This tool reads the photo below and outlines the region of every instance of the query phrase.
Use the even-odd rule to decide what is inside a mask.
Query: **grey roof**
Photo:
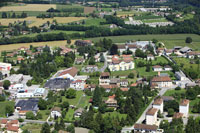
[[[38,109],[38,101],[40,100],[36,99],[30,99],[28,100],[21,100],[16,103],[15,107],[20,107],[22,111],[37,111]]]
[[[188,47],[184,47],[180,49],[181,50],[179,51],[184,53],[188,51],[188,50],[192,50],[192,49]]]
[[[160,73],[161,78],[162,77],[169,76],[169,74],[167,73]]]
[[[112,78],[110,81],[111,85],[113,83],[120,83],[120,79],[118,78]]]
[[[56,78],[55,79],[51,79],[46,82],[44,87],[47,88],[54,90],[57,89],[65,89],[69,88],[71,82],[70,79]]]
[[[175,75],[177,75],[181,77],[186,77],[184,73],[179,72],[175,72]]]

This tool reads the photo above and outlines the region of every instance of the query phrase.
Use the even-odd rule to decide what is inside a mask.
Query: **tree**
[[[75,133],[75,128],[73,124],[70,124],[69,127],[68,125],[66,130],[71,133]]]
[[[89,61],[89,65],[95,65],[95,58],[92,56]]]
[[[187,43],[192,43],[192,38],[191,37],[187,37],[185,41]]]
[[[44,110],[47,109],[47,103],[44,99],[40,98],[38,102],[38,106],[40,110]]]
[[[7,13],[5,12],[2,13],[2,18],[7,18]]]
[[[118,48],[116,44],[113,44],[111,48],[110,49],[110,53],[111,55],[115,55],[118,54]]]
[[[27,80],[29,81],[25,84],[28,86],[31,86],[32,85],[32,81],[31,80]]]
[[[9,80],[5,80],[3,83],[4,90],[5,88],[7,90],[11,84]]]
[[[26,113],[26,119],[29,119],[34,120],[35,118],[35,116],[32,111],[30,111]]]
[[[3,75],[1,71],[0,73],[0,80],[2,80],[3,79]]]
[[[152,41],[155,45],[158,41],[158,40],[154,38],[153,40],[152,38]]]
[[[134,73],[130,73],[128,76],[128,78],[134,79]]]
[[[181,90],[181,86],[180,88],[179,86],[174,89],[176,90]]]
[[[13,114],[14,110],[14,107],[11,105],[6,105],[5,110],[5,115],[9,115],[8,116],[12,114]]]
[[[68,36],[67,40],[67,44],[71,44],[71,40]]]
[[[67,90],[65,95],[67,99],[68,98],[71,99],[76,97],[76,90],[75,90],[71,88],[68,90]]]
[[[99,106],[100,105],[102,101],[102,97],[100,88],[98,87],[96,87],[95,91],[94,89],[93,102],[94,107],[95,106]]]
[[[46,121],[42,126],[41,133],[50,133],[50,127],[48,123]]]
[[[173,116],[174,113],[174,109],[170,108],[168,110],[168,115],[169,117]]]
[[[7,100],[5,98],[5,96],[1,95],[0,95],[0,102]]]
[[[66,111],[68,111],[69,105],[70,104],[66,101],[64,101],[62,105],[63,110],[65,108]]]

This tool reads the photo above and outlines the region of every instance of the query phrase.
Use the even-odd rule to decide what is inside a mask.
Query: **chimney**
[[[158,73],[158,76],[160,76],[160,70]]]

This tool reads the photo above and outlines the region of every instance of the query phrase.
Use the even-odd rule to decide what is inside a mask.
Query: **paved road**
[[[100,72],[104,72],[107,67],[108,62],[107,64],[107,57],[106,59],[107,52],[104,52],[103,54],[105,61],[104,62],[104,66],[100,69],[99,70]]]
[[[28,123],[34,123],[43,124],[47,121],[34,120],[30,120],[24,119],[24,122],[21,123],[22,125]],[[15,119],[5,118],[0,118],[0,120],[5,119],[9,120],[13,120]],[[55,124],[55,122],[48,122],[48,124]],[[72,123],[65,123],[66,126],[70,125]]]
[[[152,101],[148,106],[140,117],[137,121],[136,123],[141,123],[145,120],[146,112],[151,108],[154,101],[153,99]],[[164,93],[168,90],[172,88],[163,88],[160,90],[158,95],[160,95],[160,96],[164,95]]]

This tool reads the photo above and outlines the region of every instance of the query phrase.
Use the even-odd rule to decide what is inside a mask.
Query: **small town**
[[[102,0],[98,1],[83,1],[77,0],[73,1],[63,0],[3,0],[0,4],[0,133],[200,133],[200,127],[200,31],[200,5],[198,1],[186,0],[154,0],[146,1],[136,0],[106,1]]]

